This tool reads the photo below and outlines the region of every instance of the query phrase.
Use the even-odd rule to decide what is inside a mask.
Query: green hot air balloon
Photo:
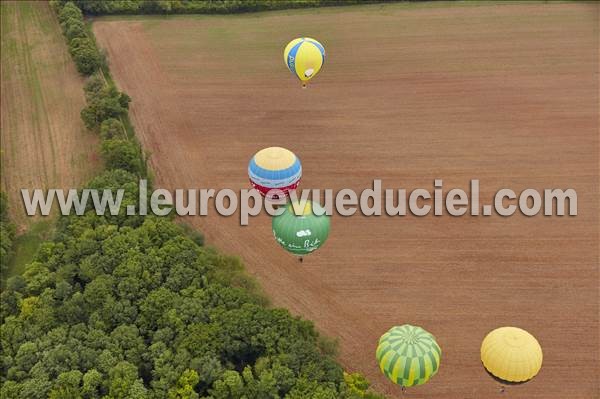
[[[286,250],[294,255],[301,256],[311,253],[323,245],[328,236],[330,229],[330,217],[325,215],[325,211],[319,204],[307,200],[303,208],[301,202],[296,201],[296,211],[291,201],[286,205],[283,213],[272,218],[272,227],[273,233],[278,243]]]
[[[407,324],[393,327],[380,338],[376,353],[376,357],[382,372],[393,382],[403,388],[422,384],[426,382],[437,373],[440,364],[441,350],[433,335],[420,327]]]

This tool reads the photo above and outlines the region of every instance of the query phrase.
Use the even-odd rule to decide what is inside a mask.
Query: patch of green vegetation
[[[13,276],[20,275],[24,272],[25,266],[33,260],[36,253],[42,243],[51,238],[54,230],[54,220],[42,220],[31,224],[26,232],[16,237],[14,241],[14,255],[8,265],[7,273],[4,277],[9,278]],[[3,277],[3,282],[6,280]]]
[[[15,8],[8,3],[2,2],[0,4],[1,28],[2,61],[2,64],[8,64],[10,59],[14,57],[17,51],[17,45],[15,37],[10,33],[14,31],[14,26],[13,21],[15,12]]]
[[[13,258],[13,243],[15,235],[15,227],[8,215],[8,201],[5,193],[0,191],[0,272],[3,278],[9,264]]]

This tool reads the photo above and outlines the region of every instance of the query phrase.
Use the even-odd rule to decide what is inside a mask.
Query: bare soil
[[[138,17],[99,19],[93,25],[99,42],[108,52],[111,70],[120,86],[133,97],[132,118],[146,149],[150,151],[157,186],[168,188],[247,188],[247,161],[258,149],[279,144],[299,154],[305,170],[301,188],[366,189],[376,177],[388,188],[433,188],[434,179],[443,179],[444,188],[469,188],[469,179],[481,179],[481,204],[490,203],[496,190],[507,187],[519,192],[526,188],[574,188],[578,194],[578,217],[477,216],[333,217],[331,238],[321,250],[300,262],[280,249],[272,237],[269,216],[261,215],[242,228],[236,215],[225,219],[216,214],[186,219],[205,232],[208,243],[240,256],[276,304],[314,321],[321,331],[340,340],[340,359],[347,370],[364,372],[379,391],[401,398],[400,389],[381,376],[374,355],[378,337],[393,325],[409,323],[423,326],[436,336],[444,352],[440,371],[428,384],[408,390],[403,396],[415,398],[597,398],[599,386],[598,161],[598,4],[520,4],[450,5],[445,3],[425,6],[389,5],[278,12],[233,16]],[[489,330],[506,325],[520,326],[536,336],[544,349],[544,364],[539,376],[525,384],[507,387],[505,394],[483,368],[479,356],[480,343]],[[301,34],[321,39],[328,52],[327,64],[308,89],[304,91],[284,67],[281,52],[286,42]]]

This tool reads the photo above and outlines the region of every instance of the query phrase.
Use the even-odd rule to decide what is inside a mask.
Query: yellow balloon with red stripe
[[[293,39],[286,47],[284,51],[284,61],[289,70],[302,82],[303,86],[316,75],[321,69],[325,60],[325,50],[322,44],[316,40],[308,37]]]

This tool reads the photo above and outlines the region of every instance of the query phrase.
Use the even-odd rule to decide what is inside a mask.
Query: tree
[[[86,96],[86,100],[88,103],[92,101],[96,98],[101,96],[106,84],[103,78],[100,73],[96,73],[87,78],[86,82],[84,86],[84,92]]]
[[[0,389],[0,397],[9,399],[10,398],[21,398],[21,384],[18,383],[10,380],[3,383]]]
[[[100,390],[102,382],[102,374],[95,369],[90,369],[92,370],[87,371],[83,376],[82,396],[87,399],[97,399],[100,395]]]
[[[94,130],[98,125],[99,121],[98,121],[95,108],[91,106],[86,106],[88,107],[84,107],[80,112],[80,115],[83,122],[87,129],[92,130]]]
[[[96,71],[99,67],[101,62],[101,58],[99,53],[94,47],[90,46],[82,46],[72,50],[73,58],[79,72],[85,75],[88,75]]]
[[[49,399],[77,399],[81,398],[81,392],[80,385],[82,377],[82,373],[78,370],[72,370],[72,371],[61,373],[58,378],[49,394]]]
[[[14,367],[22,371],[28,372],[39,360],[38,353],[38,349],[37,345],[33,342],[24,342],[19,348],[16,354],[14,361]]]
[[[68,18],[62,25],[66,38],[70,41],[76,38],[86,38],[86,34],[85,25],[82,19],[76,18]]]
[[[103,140],[101,150],[107,169],[122,169],[137,175],[141,175],[142,167],[139,154],[141,149],[133,142],[126,139],[115,139]]]
[[[122,92],[118,94],[119,98],[119,103],[121,107],[127,109],[129,108],[129,104],[131,101],[131,97],[125,93],[123,92]]]
[[[300,378],[297,382],[292,390],[286,395],[286,399],[337,399],[339,395],[335,386],[322,385],[315,381],[308,380],[305,378]]]
[[[88,129],[93,130],[97,128],[103,121],[109,118],[118,118],[126,114],[126,110],[119,104],[119,99],[115,97],[101,96],[90,101],[88,105],[81,110],[81,117]]]
[[[33,378],[24,380],[23,382],[19,384],[19,396],[15,397],[16,398],[41,399],[47,399],[52,385],[48,378],[40,377],[38,378]]]
[[[237,371],[232,370],[228,370],[223,373],[222,379],[217,380],[214,384],[214,388],[209,391],[212,397],[216,399],[230,399],[241,398],[244,393],[244,383],[241,376]]]
[[[194,391],[194,387],[199,383],[199,377],[197,371],[187,369],[183,373],[177,382],[177,386],[171,389],[168,394],[168,399],[196,399],[200,396]]]
[[[122,138],[126,137],[124,127],[120,120],[113,118],[108,118],[101,123],[100,130],[101,139],[106,140],[116,138]]]
[[[79,7],[78,7],[72,2],[68,2],[63,5],[58,14],[58,19],[61,24],[64,24],[67,20],[72,19],[83,21],[83,15]]]
[[[113,399],[143,398],[146,394],[146,390],[144,387],[142,382],[138,378],[137,367],[126,361],[120,362],[109,371],[109,391],[108,398]]]
[[[90,75],[99,69],[101,61],[101,56],[92,40],[86,37],[76,37],[71,40],[69,46],[69,50],[79,72],[84,75]]]
[[[108,346],[112,353],[116,353],[121,358],[133,364],[142,364],[142,356],[146,349],[146,348],[143,338],[140,336],[138,328],[134,325],[128,325],[122,324],[115,328],[110,334],[110,342]]]
[[[241,374],[243,378],[246,386],[245,390],[247,395],[251,397],[262,398],[269,398],[276,399],[280,397],[277,387],[277,383],[274,378],[271,372],[267,370],[265,370],[256,377],[255,376],[250,366],[246,366]]]

